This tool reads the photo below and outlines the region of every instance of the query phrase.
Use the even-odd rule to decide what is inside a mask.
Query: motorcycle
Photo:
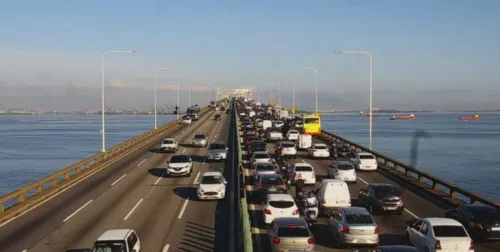
[[[316,199],[316,204],[311,204],[308,202],[308,198],[317,197],[311,192],[309,193],[307,199],[301,191],[299,194],[299,200],[300,200],[302,204],[300,204],[299,208],[305,217],[305,219],[309,226],[311,226],[319,221],[317,219],[319,213],[318,204],[317,200]]]

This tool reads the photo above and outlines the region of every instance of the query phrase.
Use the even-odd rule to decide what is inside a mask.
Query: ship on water
[[[373,108],[372,112],[373,112],[372,116],[379,116],[379,109],[377,108]],[[368,111],[364,112],[366,111],[360,111],[360,115],[363,116],[370,116],[370,112]]]
[[[464,121],[475,120],[480,120],[480,117],[478,113],[476,113],[472,116],[461,116],[457,119]]]
[[[415,114],[413,113],[408,114],[410,115],[405,115],[397,116],[393,114],[392,115],[390,118],[390,120],[412,120],[416,118]]]

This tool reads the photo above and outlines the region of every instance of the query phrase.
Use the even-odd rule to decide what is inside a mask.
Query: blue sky
[[[305,88],[314,83],[314,73],[298,70],[303,67],[318,67],[322,90],[350,91],[365,90],[368,79],[368,59],[362,56],[333,54],[333,50],[370,50],[374,56],[376,89],[430,90],[449,89],[498,90],[500,74],[499,51],[500,1],[492,0],[471,1],[403,0],[357,0],[294,1],[290,0],[258,1],[206,1],[202,0],[180,1],[79,1],[61,0],[33,1],[5,1],[0,11],[0,54],[14,50],[46,55],[34,61],[27,55],[6,57],[3,66],[14,71],[21,66],[27,71],[42,69],[49,74],[58,75],[50,69],[63,68],[75,74],[89,75],[89,83],[100,74],[99,54],[106,49],[137,49],[137,55],[114,55],[109,60],[110,77],[138,85],[141,78],[148,81],[152,76],[149,70],[154,67],[173,66],[184,75],[188,75],[227,87],[246,85],[260,85],[264,82],[278,78],[285,79],[288,74],[295,74],[299,87]],[[72,68],[66,65],[69,56],[86,61]],[[67,61],[61,59],[62,53]]]

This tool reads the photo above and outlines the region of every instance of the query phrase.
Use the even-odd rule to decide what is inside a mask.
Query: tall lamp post
[[[180,80],[183,78],[188,78],[186,77],[178,77],[177,80],[177,111],[176,116],[177,120],[179,119],[180,109]]]
[[[102,127],[101,131],[102,135],[102,147],[101,152],[105,153],[106,152],[105,139],[105,96],[104,75],[104,60],[106,55],[112,53],[134,53],[137,51],[133,50],[113,50],[109,51],[105,51],[101,56],[101,91],[102,95],[101,99]]]
[[[295,109],[295,85],[296,79],[294,75],[290,75],[290,76],[292,80],[292,108]],[[293,114],[295,115],[295,113],[293,110],[292,113]]]
[[[301,68],[301,70],[314,70],[315,72],[315,83],[316,87],[315,102],[315,111],[317,115],[318,113],[318,72],[316,68]]]
[[[369,79],[370,84],[369,89],[369,108],[369,138],[369,148],[371,151],[372,147],[372,129],[373,99],[373,58],[371,53],[367,51],[334,51],[335,53],[352,54],[359,54],[368,55],[369,57],[369,75],[370,81]]]
[[[157,72],[161,70],[171,70],[174,68],[156,68],[154,71],[154,129],[157,129]]]

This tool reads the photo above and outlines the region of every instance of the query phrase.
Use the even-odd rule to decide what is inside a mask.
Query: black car
[[[214,120],[220,121],[221,119],[221,115],[220,114],[216,114],[214,117]]]
[[[275,194],[286,193],[286,184],[280,174],[263,174],[258,176],[258,177],[255,181],[255,187],[261,199],[263,199],[269,194]]]
[[[404,212],[404,202],[400,192],[394,185],[381,183],[372,183],[361,189],[358,196],[359,201],[361,205],[367,207],[372,215],[376,214],[380,212],[394,212],[400,215]]]
[[[230,114],[231,113],[231,109],[227,109],[226,112],[226,114]]]
[[[249,147],[248,154],[250,155],[255,152],[260,151],[267,151],[266,144],[264,141],[260,140],[258,141],[252,141],[251,145]]]
[[[500,240],[500,211],[490,206],[482,205],[462,205],[454,209],[447,210],[445,213],[445,217],[454,219],[460,222],[467,230],[474,240]]]
[[[330,153],[331,157],[337,158],[338,157],[350,157],[352,156],[352,152],[350,147],[348,144],[342,143],[338,143],[333,145],[332,145],[330,149]]]

